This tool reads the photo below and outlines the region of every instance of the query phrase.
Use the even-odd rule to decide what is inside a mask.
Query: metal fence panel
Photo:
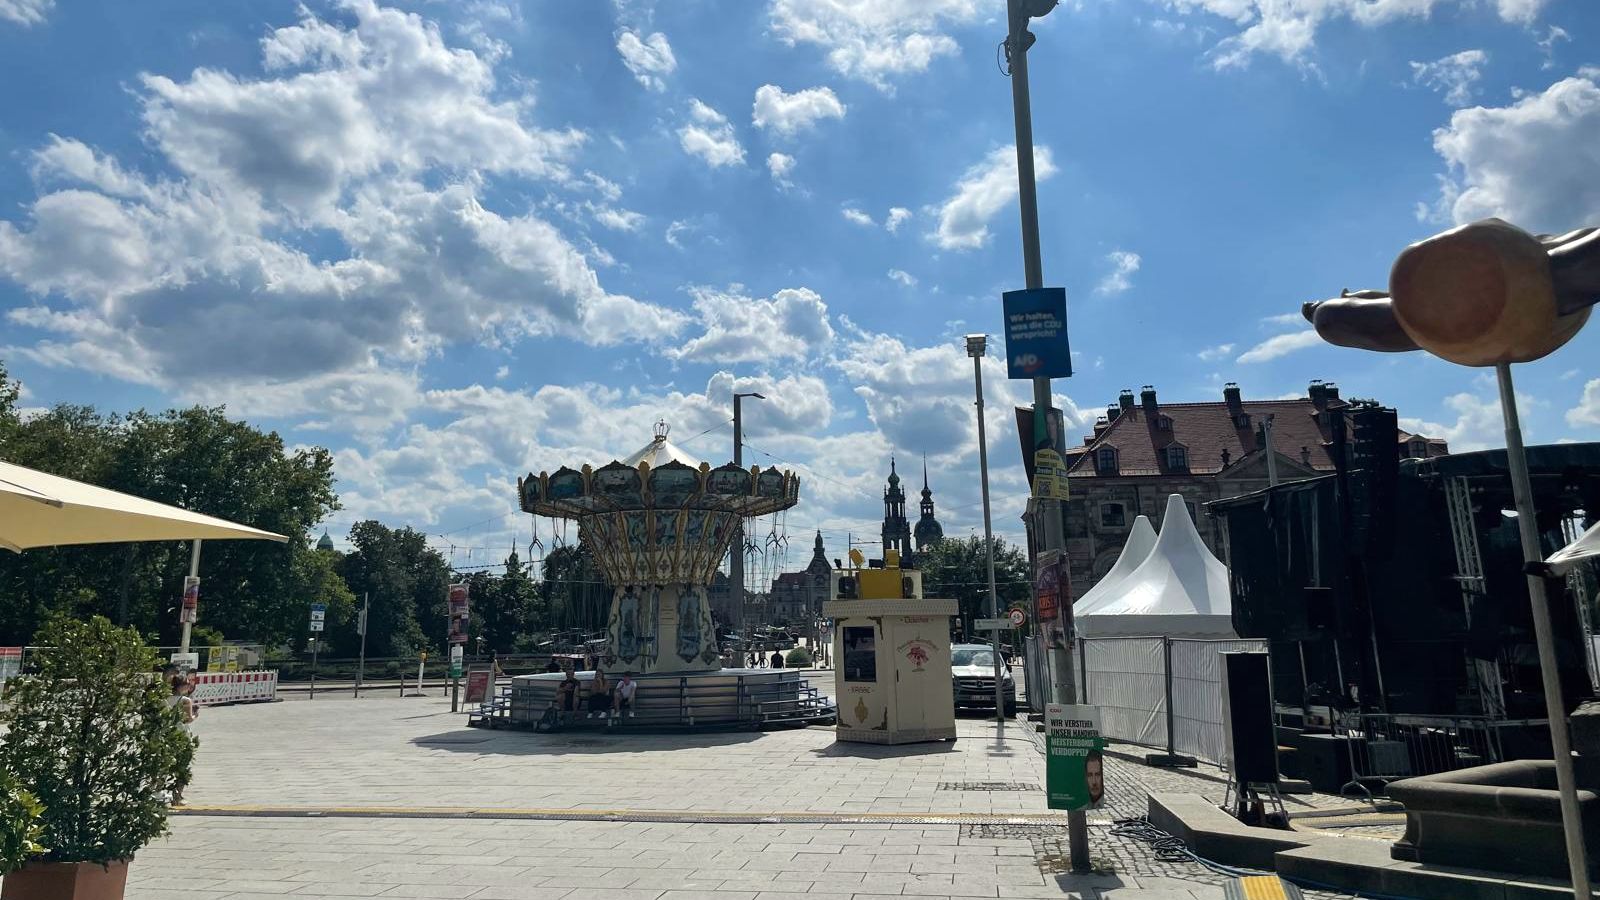
[[[1102,734],[1113,739],[1159,747],[1167,746],[1165,673],[1163,638],[1098,638],[1081,641],[1087,702],[1100,708]]]
[[[1174,714],[1174,752],[1221,765],[1225,754],[1226,744],[1223,728],[1223,709],[1220,652],[1258,652],[1267,650],[1266,642],[1258,640],[1197,640],[1173,639],[1171,650],[1173,710]]]

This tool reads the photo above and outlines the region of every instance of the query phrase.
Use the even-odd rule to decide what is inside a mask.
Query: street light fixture
[[[999,619],[999,607],[996,584],[985,430],[984,397],[981,364],[986,351],[986,334],[969,334],[965,337],[967,353],[974,363],[977,425],[980,461],[980,478],[984,523],[989,595],[989,615],[991,619]],[[1003,728],[1005,713],[1000,642],[1001,630],[995,628],[993,648],[996,718]]]
[[[734,630],[744,639],[748,641],[744,623],[745,611],[744,572],[743,566],[744,542],[743,519],[735,527],[729,562],[730,590],[733,596]],[[765,400],[764,395],[758,392],[735,392],[733,396],[734,464],[742,468],[742,399],[748,397]]]

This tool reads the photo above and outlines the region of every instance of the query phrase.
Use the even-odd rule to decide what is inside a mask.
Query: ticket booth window
[[[861,682],[877,682],[876,663],[875,629],[870,626],[865,627],[844,627],[843,632],[843,650],[844,676],[846,681]]]

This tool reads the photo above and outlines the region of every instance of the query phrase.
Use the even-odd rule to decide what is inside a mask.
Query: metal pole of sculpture
[[[1522,440],[1510,364],[1539,359],[1558,349],[1580,330],[1600,297],[1600,229],[1586,228],[1560,235],[1532,235],[1496,218],[1459,227],[1414,244],[1399,255],[1390,274],[1390,291],[1344,291],[1339,298],[1304,304],[1303,313],[1324,339],[1337,345],[1386,352],[1423,349],[1459,365],[1495,367],[1506,432],[1507,458],[1517,510],[1520,541],[1525,563],[1542,563],[1534,499]],[[1574,896],[1589,897],[1591,892],[1576,784],[1550,612],[1543,579],[1529,572],[1528,586],[1559,791],[1565,841]]]
[[[1010,68],[1019,187],[1019,202],[1026,285],[1028,289],[1044,288],[1041,257],[1027,60],[1027,51],[1035,39],[1027,28],[1030,18],[1048,13],[1058,0],[1007,0],[1008,22],[1006,57]],[[1051,647],[1046,652],[1051,678],[1051,698],[1057,702],[1073,703],[1077,694],[1069,650]],[[1060,502],[1042,497],[1037,502],[1037,520],[1043,550],[1064,552]],[[1081,811],[1069,812],[1070,861],[1074,872],[1090,870],[1086,815]],[[1052,406],[1050,378],[1033,379],[1035,448],[1048,440],[1047,420]],[[1076,637],[1070,632],[1065,635],[1069,648]]]
[[[729,587],[732,600],[733,621],[730,625],[743,641],[748,639],[745,629],[745,602],[743,558],[744,554],[744,535],[742,521],[734,533],[729,560]],[[735,392],[733,396],[733,420],[734,440],[733,465],[742,467],[742,409],[741,402],[744,397],[754,397],[758,399],[765,399],[763,395],[754,392],[744,393]],[[745,651],[740,649],[741,658]]]

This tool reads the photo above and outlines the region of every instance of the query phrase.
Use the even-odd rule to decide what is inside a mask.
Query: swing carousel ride
[[[518,479],[519,507],[532,515],[576,521],[612,594],[598,669],[609,674],[631,673],[640,682],[634,717],[620,722],[633,725],[639,718],[658,724],[754,723],[776,719],[810,720],[822,708],[797,671],[724,669],[707,591],[743,520],[784,511],[798,503],[799,477],[775,467],[745,469],[731,464],[715,467],[697,460],[667,440],[668,426],[658,421],[651,441],[632,455],[600,467],[563,468]],[[523,675],[513,680],[512,720],[527,721],[542,715],[564,674]],[[595,673],[576,673],[586,692]]]

